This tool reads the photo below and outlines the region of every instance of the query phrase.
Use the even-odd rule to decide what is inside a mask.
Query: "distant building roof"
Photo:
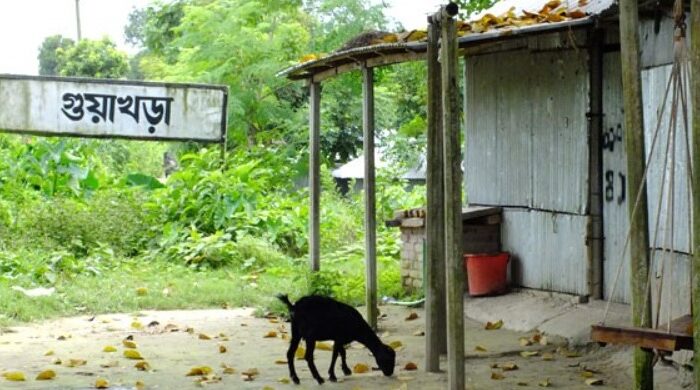
[[[360,156],[339,167],[332,171],[332,177],[340,179],[364,179],[364,155],[360,155]],[[424,158],[421,158],[420,162],[401,176],[402,179],[411,180],[424,180],[426,176]],[[375,149],[375,168],[378,169],[388,166],[387,162],[384,160],[381,152]]]

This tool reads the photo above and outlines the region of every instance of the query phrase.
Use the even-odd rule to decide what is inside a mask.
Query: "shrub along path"
[[[0,376],[0,387],[4,389],[95,388],[95,382],[102,378],[108,381],[111,389],[131,389],[141,382],[145,389],[199,389],[198,381],[206,381],[205,387],[246,389],[283,388],[314,389],[318,387],[309,372],[305,361],[297,359],[296,364],[302,383],[299,387],[287,383],[288,371],[284,364],[289,324],[278,318],[254,318],[252,309],[165,311],[74,317],[10,328],[0,335],[0,374],[21,371],[27,379],[23,382],[12,382]],[[586,389],[586,380],[601,379],[603,384],[600,388],[627,388],[631,386],[628,351],[610,348],[571,352],[550,336],[543,340],[538,334],[513,332],[504,329],[486,330],[483,324],[466,320],[467,389],[503,389],[548,386],[555,388]],[[362,346],[353,343],[348,350],[348,364],[353,367],[360,362],[369,366],[370,372],[343,377],[338,365],[335,372],[342,382],[337,384],[326,383],[324,387],[339,389],[446,389],[445,373],[429,374],[424,372],[424,311],[384,305],[380,310],[385,314],[380,322],[382,340],[387,343],[393,342],[397,349],[397,366],[394,376],[388,378],[373,370],[374,360]],[[315,353],[317,368],[326,378],[331,353],[318,348]],[[57,376],[48,382],[34,379],[43,370],[53,370]],[[128,359],[124,354],[128,350],[137,351],[143,360]],[[666,373],[664,388],[673,388],[676,381]],[[131,350],[124,343],[125,338],[132,338],[136,348]],[[208,372],[209,367],[211,374],[186,376],[193,370]],[[406,370],[407,363],[415,363],[418,370]],[[142,365],[143,372],[134,366],[140,361]],[[418,317],[408,321],[413,311]]]

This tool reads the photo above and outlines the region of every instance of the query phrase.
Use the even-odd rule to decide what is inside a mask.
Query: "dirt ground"
[[[97,378],[107,378],[111,389],[133,389],[137,381],[142,381],[146,389],[192,389],[204,387],[215,389],[303,389],[320,388],[311,376],[304,360],[295,361],[301,381],[301,386],[280,382],[288,377],[287,366],[276,361],[284,360],[288,342],[282,336],[289,326],[286,322],[253,317],[250,309],[170,311],[76,317],[8,329],[0,335],[0,373],[19,369],[28,377],[26,382],[10,382],[0,377],[0,389],[93,389]],[[597,388],[622,389],[631,387],[629,351],[616,348],[593,348],[583,351],[569,351],[554,337],[548,336],[546,345],[521,346],[519,338],[532,338],[533,333],[521,333],[505,330],[485,330],[483,324],[466,320],[467,389],[504,389],[539,388],[547,382],[552,388],[571,389],[589,389],[585,381],[591,377],[602,380],[603,385]],[[348,389],[445,389],[447,384],[445,373],[425,373],[424,368],[425,338],[419,334],[424,328],[424,310],[382,305],[383,318],[379,321],[383,342],[401,341],[402,345],[398,350],[396,371],[392,377],[385,377],[378,371],[344,377],[338,364],[336,370],[340,383],[326,382],[321,388]],[[138,361],[125,358],[122,342],[127,336],[132,336],[139,352],[152,368],[148,371],[139,371],[133,365]],[[668,368],[656,368],[656,379],[661,389],[679,388],[684,376]],[[354,343],[348,350],[348,364],[366,363],[370,368],[376,364],[368,351]],[[209,366],[215,371],[211,382],[198,385],[199,376],[186,376],[192,367]],[[326,378],[331,352],[317,349],[315,353],[317,366],[322,375]],[[34,380],[39,371],[53,369],[57,375],[51,382]],[[259,373],[252,381],[244,381],[241,372],[255,367]],[[492,366],[514,363],[518,369],[507,371]],[[77,367],[67,367],[70,359],[85,360],[85,364]],[[404,370],[407,362],[414,362],[419,369],[413,371]],[[236,373],[225,375],[223,365],[234,368]],[[413,310],[419,318],[409,321],[404,320]],[[522,357],[521,351],[536,351],[537,355]],[[103,352],[104,346],[116,346],[116,352]],[[131,326],[135,320],[144,326],[140,331]],[[275,337],[264,338],[271,331],[277,332]],[[211,339],[201,339],[200,334],[208,335]],[[226,352],[220,352],[219,346],[225,346]],[[147,326],[156,320],[159,325]],[[63,364],[53,364],[59,358]]]

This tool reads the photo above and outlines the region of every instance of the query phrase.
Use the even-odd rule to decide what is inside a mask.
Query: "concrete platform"
[[[478,298],[465,297],[465,313],[468,318],[481,322],[503,320],[505,328],[516,331],[523,332],[538,330],[546,334],[562,337],[572,346],[583,346],[590,342],[590,326],[602,322],[607,302],[595,300],[587,303],[578,303],[579,297],[563,294],[524,289],[514,290],[507,294],[499,296]],[[629,305],[612,303],[605,322],[609,324],[620,325],[630,325],[631,309]]]

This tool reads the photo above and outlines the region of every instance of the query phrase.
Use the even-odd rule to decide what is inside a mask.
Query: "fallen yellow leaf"
[[[55,358],[52,362],[52,364],[59,365],[63,364],[62,363],[62,360],[59,358]]]
[[[500,373],[496,372],[491,372],[491,379],[494,380],[501,380],[505,378],[505,376]]]
[[[278,382],[285,384],[289,384],[290,383],[290,379],[286,377],[282,377],[278,379]]]
[[[549,378],[548,378],[543,381],[542,381],[537,384],[541,387],[551,387],[551,383]]]
[[[300,58],[299,62],[303,63],[315,60],[319,58],[318,55],[314,54],[307,54],[309,55],[305,55]]]
[[[221,344],[218,347],[219,352],[222,353],[226,353],[227,351],[227,347],[225,345]]]
[[[275,364],[282,365],[286,365],[288,363],[287,360],[283,360],[279,359],[280,360],[275,360]]]
[[[143,358],[137,350],[133,349],[128,349],[130,350],[125,350],[123,353],[124,357],[131,359],[135,359],[138,360],[143,359]]]
[[[43,355],[46,356],[50,356],[54,355],[54,351],[53,350],[49,350]]]
[[[478,346],[475,346],[475,351],[480,352],[486,352],[487,350],[484,346],[480,345],[476,345]]]
[[[106,379],[102,378],[98,378],[95,383],[95,388],[100,389],[104,389],[109,388],[109,383]]]
[[[236,372],[235,368],[231,367],[225,367],[223,371],[224,374],[234,374]]]
[[[520,354],[521,356],[526,358],[529,357],[535,356],[539,354],[539,352],[537,351],[521,351]]]
[[[149,290],[145,287],[139,287],[137,288],[136,289],[136,294],[139,296],[143,296],[147,295],[148,291]]]
[[[273,338],[277,337],[277,332],[275,331],[269,331],[262,337],[267,338]]]
[[[117,350],[117,348],[113,346],[108,345],[103,348],[103,352],[109,353],[118,351]]]
[[[151,368],[150,364],[147,361],[143,360],[144,361],[140,361],[135,364],[134,367],[141,371],[149,371]]]
[[[365,364],[361,363],[358,363],[354,365],[353,370],[354,373],[357,374],[365,373],[369,371],[369,367]]]
[[[198,336],[199,339],[202,340],[210,340],[211,338],[211,337],[203,333],[200,333]]]
[[[302,347],[298,347],[295,353],[295,357],[297,360],[301,360],[305,358],[305,349]]]
[[[499,320],[493,323],[491,322],[490,321],[486,323],[485,328],[485,330],[496,330],[500,329],[503,325],[503,321],[501,320]]]
[[[145,383],[143,381],[137,380],[135,383],[135,389],[138,390],[145,390]]]
[[[137,344],[131,340],[124,339],[122,342],[122,343],[126,348],[137,349]]]
[[[519,340],[520,346],[525,347],[525,346],[529,346],[533,343],[530,340],[524,337],[520,337]]]
[[[316,348],[320,350],[328,351],[332,351],[333,349],[331,345],[327,343],[323,342],[316,342]]]
[[[542,356],[542,360],[546,361],[550,361],[554,360],[554,355],[550,353],[543,353]]]
[[[57,373],[53,370],[46,370],[41,372],[40,372],[35,379],[38,380],[50,380],[55,378]]]
[[[402,342],[397,340],[389,343],[389,345],[392,349],[397,350],[403,346]]]
[[[2,374],[2,375],[6,380],[13,381],[25,381],[26,379],[25,375],[23,372],[19,371],[9,371]]]
[[[142,329],[143,327],[142,323],[138,321],[134,321],[131,323],[131,327],[138,330]]]
[[[198,366],[190,369],[190,371],[185,375],[188,376],[202,376],[211,374],[213,371],[212,367],[206,366]]]
[[[87,361],[83,359],[69,359],[69,360],[66,364],[67,367],[73,367],[82,366],[86,365]]]
[[[511,371],[516,370],[519,368],[516,364],[512,362],[508,362],[508,363],[499,364],[498,367],[499,368],[500,368],[504,371]]]

